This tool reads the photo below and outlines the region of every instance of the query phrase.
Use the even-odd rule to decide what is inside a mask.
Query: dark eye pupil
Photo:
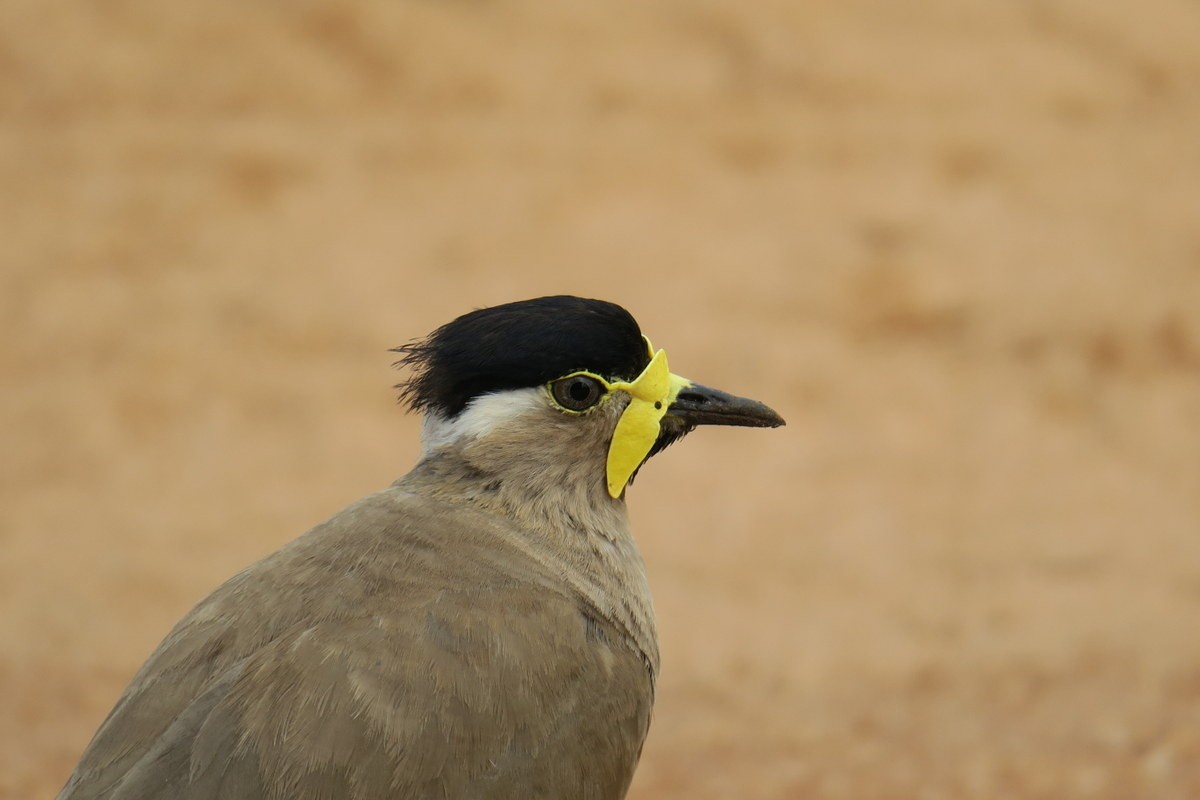
[[[595,405],[599,400],[602,393],[600,384],[594,379],[586,376],[576,376],[556,382],[552,387],[556,401],[563,407],[573,411],[583,411]]]
[[[574,379],[568,388],[568,392],[572,400],[581,403],[586,401],[592,396],[592,388],[589,382],[582,379]]]

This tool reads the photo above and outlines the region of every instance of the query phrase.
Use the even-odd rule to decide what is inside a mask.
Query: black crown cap
[[[395,365],[413,369],[412,377],[397,386],[412,411],[432,411],[449,418],[457,416],[472,399],[485,394],[540,385],[573,372],[585,370],[610,379],[631,380],[640,374],[650,359],[638,325],[630,313],[621,306],[605,301],[561,295],[514,302],[472,311],[438,328],[426,338],[395,349],[402,357]]]

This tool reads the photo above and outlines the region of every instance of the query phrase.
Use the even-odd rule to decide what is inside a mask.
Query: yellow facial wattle
[[[649,454],[659,435],[661,420],[680,391],[690,385],[690,381],[670,373],[665,350],[655,352],[647,339],[647,347],[653,355],[649,363],[633,382],[616,382],[608,385],[609,390],[625,391],[631,398],[616,426],[608,452],[606,470],[608,491],[611,497],[619,498],[630,478]]]
[[[606,468],[607,491],[613,499],[619,499],[633,474],[648,456],[659,436],[661,421],[681,391],[693,384],[686,378],[670,373],[665,352],[661,349],[655,352],[649,340],[643,337],[651,360],[634,381],[610,381],[590,371],[578,371],[551,382],[547,387],[551,400],[561,411],[571,414],[589,414],[592,408],[568,408],[554,398],[553,383],[577,376],[585,376],[602,385],[605,392],[604,399],[609,399],[614,392],[620,391],[628,394],[630,399],[616,425],[607,455]]]

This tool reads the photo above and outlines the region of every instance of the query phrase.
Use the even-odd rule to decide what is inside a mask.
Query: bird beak
[[[694,383],[670,372],[664,350],[654,351],[646,339],[647,349],[653,355],[642,373],[632,382],[616,382],[608,385],[609,391],[620,390],[629,394],[630,400],[617,423],[609,448],[606,467],[607,490],[612,498],[620,498],[626,486],[645,460],[699,425],[708,424],[760,427],[779,427],[785,421],[766,405]]]
[[[714,388],[690,382],[673,375],[673,379],[680,381],[681,385],[667,410],[667,415],[675,418],[689,427],[703,425],[717,425],[773,428],[785,425],[783,418],[771,408],[761,402],[733,395]]]

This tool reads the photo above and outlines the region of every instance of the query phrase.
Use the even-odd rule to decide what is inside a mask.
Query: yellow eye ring
[[[607,394],[609,390],[609,384],[598,376],[585,372],[577,372],[552,381],[545,386],[553,403],[562,411],[574,414],[582,414],[594,409]]]

